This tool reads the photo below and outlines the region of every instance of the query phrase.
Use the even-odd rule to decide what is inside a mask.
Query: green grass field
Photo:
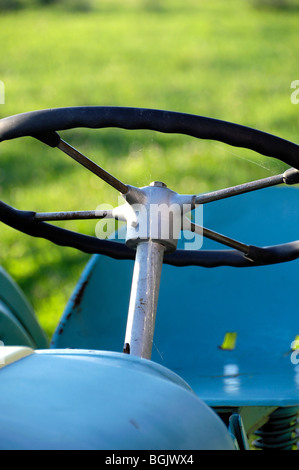
[[[5,104],[0,105],[0,117],[38,109],[64,106],[103,105],[148,107],[199,114],[258,128],[298,143],[299,107],[291,103],[291,82],[299,78],[297,45],[299,38],[299,12],[296,7],[281,9],[256,9],[252,2],[233,0],[186,0],[182,2],[175,0],[126,0],[95,0],[84,12],[58,5],[45,8],[0,12],[0,41],[1,45],[0,80],[5,84]],[[154,180],[163,180],[175,191],[195,193],[224,187],[277,173],[285,167],[280,162],[258,156],[245,150],[230,148],[224,145],[185,137],[160,135],[146,131],[94,130],[78,130],[65,132],[62,137],[124,182],[135,185],[144,185]],[[18,208],[38,211],[95,209],[101,203],[117,204],[117,193],[56,149],[51,149],[30,138],[0,144],[0,199]],[[58,248],[45,241],[32,239],[1,225],[1,242],[0,263],[16,280],[26,293],[47,333],[51,336],[65,305],[88,258],[85,254],[66,248]],[[63,226],[94,235],[95,222],[71,222]]]

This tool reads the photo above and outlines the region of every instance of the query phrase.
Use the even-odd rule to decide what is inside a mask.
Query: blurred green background
[[[0,105],[0,117],[33,110],[52,107],[90,105],[130,106],[156,108],[198,114],[239,123],[275,134],[298,143],[299,106],[291,103],[291,82],[299,78],[298,46],[299,38],[299,6],[296,0],[183,0],[72,0],[50,1],[0,0],[0,80],[5,84],[5,104]],[[63,132],[63,138],[126,183],[140,186],[159,179],[176,191],[195,193],[216,189],[275,174],[285,167],[280,162],[240,149],[230,148],[224,145],[180,136],[159,135],[148,131],[82,130]],[[19,209],[41,211],[94,209],[101,203],[117,204],[117,193],[56,149],[51,149],[30,138],[1,143],[0,180],[1,199]],[[48,335],[51,336],[81,272],[90,257],[72,249],[55,247],[47,241],[32,239],[1,224],[0,263],[15,279],[26,293]],[[94,236],[95,222],[76,222],[62,225]]]

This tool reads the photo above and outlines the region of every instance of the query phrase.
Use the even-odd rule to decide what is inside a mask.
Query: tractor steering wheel
[[[295,184],[299,182],[299,146],[283,139],[251,128],[227,122],[195,115],[151,109],[116,107],[74,107],[49,109],[15,115],[0,120],[0,142],[26,136],[31,136],[50,146],[59,148],[123,194],[127,193],[129,187],[110,174],[62,140],[57,131],[81,127],[94,128],[115,127],[125,129],[146,129],[166,133],[175,133],[189,135],[197,138],[215,140],[237,147],[247,148],[266,156],[276,158],[293,167],[280,175],[222,190],[196,196],[194,201],[199,204],[228,197],[280,183]],[[221,266],[225,265],[239,267],[264,265],[294,260],[299,257],[299,241],[266,247],[247,246],[204,228],[202,234],[236,249],[222,250],[205,250],[193,251],[178,250],[164,255],[164,263],[179,266],[195,265],[209,267]],[[72,247],[87,253],[99,253],[118,259],[135,259],[135,251],[124,244],[81,234],[57,227],[43,221],[33,211],[19,211],[0,201],[0,220],[10,226],[32,236],[45,238],[58,245]]]

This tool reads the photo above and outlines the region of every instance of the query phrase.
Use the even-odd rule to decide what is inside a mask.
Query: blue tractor
[[[50,109],[11,116],[0,120],[0,141],[30,136],[65,153],[116,189],[123,197],[124,203],[110,210],[40,213],[18,210],[0,201],[0,221],[33,237],[42,237],[60,246],[69,246],[90,254],[90,259],[67,305],[50,344],[23,294],[4,270],[0,270],[0,449],[75,449],[179,451],[184,459],[192,457],[186,451],[201,450],[272,449],[294,449],[299,441],[296,429],[299,403],[299,325],[297,315],[299,295],[297,282],[299,262],[298,217],[299,148],[296,144],[251,128],[195,115],[149,109],[94,106]],[[100,128],[146,129],[164,133],[182,133],[196,138],[216,140],[233,146],[247,148],[282,161],[289,166],[282,174],[204,194],[179,194],[162,182],[154,181],[142,189],[124,184],[63,140],[57,132],[77,127]],[[106,220],[112,218],[126,222],[112,239],[106,240],[65,230],[50,221],[76,219]],[[203,205],[205,209],[204,226],[201,218]],[[249,437],[254,434],[255,442],[249,444]]]

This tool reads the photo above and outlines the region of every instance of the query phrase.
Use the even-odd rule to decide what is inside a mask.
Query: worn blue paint
[[[1,411],[0,424],[0,449],[77,449],[134,450],[147,449],[156,450],[231,449],[235,448],[229,432],[220,418],[195,395],[184,381],[170,371],[159,365],[146,360],[122,354],[94,351],[66,350],[40,351],[1,369],[0,405]]]
[[[40,326],[32,308],[26,299],[23,293],[17,285],[4,269],[0,267],[0,340],[6,345],[19,345],[28,346],[34,348],[44,348],[48,347],[48,339]]]
[[[163,265],[152,360],[174,371],[186,380],[199,397],[211,406],[284,406],[299,405],[299,365],[290,361],[299,357],[292,354],[291,343],[299,333],[298,309],[299,299],[298,280],[299,260],[279,265],[255,268],[239,268],[223,267],[211,269],[195,267],[179,268]],[[52,341],[52,347],[72,347],[122,351],[125,331],[133,263],[129,261],[118,261],[94,255],[88,265],[67,307]],[[298,239],[299,227],[299,193],[297,188],[270,188],[261,191],[209,204],[204,207],[204,226],[246,243],[261,245],[277,244]],[[236,348],[232,351],[219,349],[226,332],[237,332]],[[203,248],[219,248],[218,244],[205,240]]]

